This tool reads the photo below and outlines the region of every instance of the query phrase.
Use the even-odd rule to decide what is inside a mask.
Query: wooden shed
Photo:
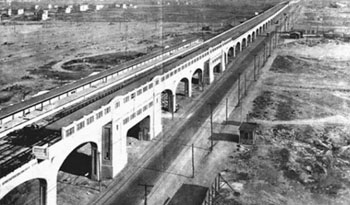
[[[206,195],[208,191],[208,188],[202,186],[190,184],[183,184],[175,194],[170,201],[165,202],[164,204],[169,205],[203,205]]]
[[[246,144],[251,145],[255,143],[255,131],[258,126],[258,124],[256,123],[248,122],[244,122],[240,124],[239,130],[240,134],[239,143],[244,144]]]

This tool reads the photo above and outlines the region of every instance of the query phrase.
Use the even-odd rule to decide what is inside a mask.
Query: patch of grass
[[[306,61],[302,60],[301,60],[295,57],[287,55],[288,56],[280,56],[280,55],[276,57],[270,69],[270,71],[273,71],[279,73],[313,73],[310,69],[312,66],[312,64]]]
[[[273,94],[272,92],[268,91],[264,91],[264,92],[254,99],[253,103],[254,107],[253,106],[253,111],[249,113],[249,118],[264,119],[269,119],[269,114],[267,110],[267,108],[273,105],[274,103],[272,98]]]

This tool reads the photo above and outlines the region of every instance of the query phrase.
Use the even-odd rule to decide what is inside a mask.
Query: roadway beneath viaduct
[[[192,102],[187,111],[181,116],[175,118],[171,126],[165,128],[162,134],[153,141],[145,155],[136,162],[127,166],[118,177],[115,178],[113,182],[92,204],[129,204],[127,205],[140,204],[144,198],[144,187],[139,184],[148,184],[153,185],[157,183],[163,173],[172,163],[180,153],[191,140],[194,135],[201,127],[210,116],[211,113],[210,104],[214,110],[218,104],[239,78],[240,73],[254,61],[254,54],[260,52],[264,47],[264,41],[268,45],[267,37],[260,36],[234,60],[228,64],[227,70],[211,86],[207,88],[205,92],[201,94],[200,99]],[[208,154],[210,154],[210,140],[207,147]],[[269,29],[274,30],[274,28]]]

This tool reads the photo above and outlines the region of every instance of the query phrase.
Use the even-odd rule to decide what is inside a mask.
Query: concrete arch
[[[233,47],[230,47],[227,52],[228,59],[233,59],[235,56],[235,52]]]
[[[249,34],[247,38],[247,46],[251,43],[252,39],[251,35]]]
[[[259,28],[257,28],[256,31],[256,38],[259,34]]]
[[[127,133],[127,137],[133,137],[139,140],[144,140],[148,141],[150,140],[151,122],[151,115],[148,114],[148,115],[142,117],[142,119],[128,126]]]
[[[204,75],[203,77],[204,73],[204,69],[202,68],[197,68],[196,70],[195,68],[191,75],[191,78],[193,78],[195,74],[199,74],[201,77],[203,82],[204,77],[203,79]]]
[[[47,187],[47,183],[48,181],[46,177],[47,176],[43,176],[44,173],[41,173],[37,172],[39,173],[34,173],[25,178],[22,177],[21,180],[15,181],[17,183],[14,183],[12,182],[10,187],[8,186],[1,187],[0,201],[2,199],[8,194],[16,188],[27,182],[38,179],[40,182],[44,182],[46,187]],[[46,189],[45,191],[47,191]]]
[[[175,111],[175,107],[176,99],[174,93],[172,89],[164,89],[161,93],[161,109],[170,112]]]
[[[240,41],[239,43],[238,41],[235,47],[235,54],[236,56],[241,52],[242,48]]]
[[[244,38],[242,40],[242,50],[244,50],[247,46],[247,40],[248,39]]]
[[[100,147],[96,137],[86,137],[88,138],[80,141],[76,140],[72,140],[68,145],[68,142],[66,147],[65,145],[65,149],[60,152],[61,155],[59,157],[61,158],[54,158],[53,161],[53,167],[56,174],[57,175],[60,169],[64,162],[72,152],[83,145],[88,143],[92,143],[96,145],[97,150],[101,151],[101,147]],[[102,136],[102,133],[101,134]]]
[[[175,89],[175,93],[176,95],[181,94],[179,95],[183,94],[186,97],[191,97],[191,95],[192,91],[190,82],[191,82],[188,77],[184,77],[182,78],[174,84],[176,85]],[[180,83],[184,83],[183,93],[177,93],[177,89],[179,88]]]
[[[252,33],[252,42],[254,42],[256,38],[256,34],[254,30]]]
[[[259,28],[259,34],[261,35],[263,31],[263,27],[261,25]]]
[[[73,150],[72,151],[66,158],[63,162],[59,170],[77,175],[84,176],[87,172],[90,179],[97,180],[99,179],[99,172],[98,174],[99,169],[98,164],[99,166],[98,160],[99,162],[97,151],[97,143],[92,142],[88,142],[80,145]],[[90,146],[91,151],[90,152],[91,156],[86,155],[81,153],[75,152],[74,151],[79,149],[86,145],[90,145],[91,147]],[[108,157],[111,158],[110,152],[108,152]],[[79,160],[79,164],[75,163]],[[111,142],[110,140],[109,145]],[[102,154],[105,155],[105,153]]]

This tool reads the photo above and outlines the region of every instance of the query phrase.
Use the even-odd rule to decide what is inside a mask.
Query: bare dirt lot
[[[242,204],[349,204],[350,190],[349,175],[350,171],[349,144],[349,89],[349,69],[350,55],[344,51],[350,48],[350,44],[337,41],[321,40],[306,41],[301,40],[285,44],[280,47],[270,69],[263,74],[259,84],[251,94],[252,101],[248,102],[246,108],[249,112],[249,119],[260,124],[257,134],[257,143],[248,151],[237,155],[234,151],[230,155],[230,162],[223,174],[225,178],[231,182],[233,187],[239,187],[235,194],[227,188],[222,193],[227,197],[222,204],[231,204],[235,202]]]
[[[219,4],[214,1],[194,2],[188,5],[183,2],[179,5],[173,3],[166,5],[145,4],[146,0],[135,9],[107,9],[99,11],[90,11],[85,13],[57,14],[52,15],[49,20],[39,22],[17,21],[4,21],[0,26],[0,86],[0,108],[27,99],[42,90],[49,90],[58,86],[77,80],[94,72],[98,72],[119,64],[122,61],[110,59],[132,59],[154,50],[163,48],[168,45],[172,45],[184,39],[193,38],[207,38],[243,21],[253,16],[255,12],[260,12],[270,7],[279,0],[273,0],[257,3],[250,1],[243,2],[236,1],[232,2],[224,1]],[[99,54],[100,60],[93,59],[89,62],[67,67],[61,66],[73,61],[79,61]],[[209,26],[209,30],[202,31],[202,26]],[[105,61],[109,62],[107,66]]]

